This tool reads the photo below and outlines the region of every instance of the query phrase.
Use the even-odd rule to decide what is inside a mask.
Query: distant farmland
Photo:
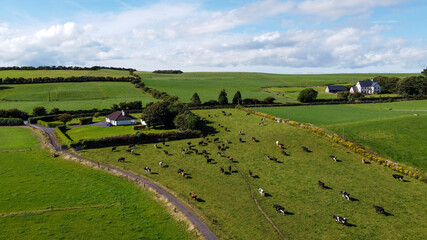
[[[0,71],[0,78],[4,79],[5,77],[14,78],[18,78],[20,77],[25,78],[48,77],[54,78],[55,77],[60,77],[83,76],[92,76],[115,77],[125,77],[129,76],[129,72],[127,71],[107,69],[102,69],[98,70],[8,70]]]
[[[243,98],[257,98],[261,100],[267,97],[272,96],[276,98],[276,102],[286,102],[295,100],[279,96],[265,92],[260,88],[266,87],[285,86],[305,87],[310,86],[323,86],[333,84],[354,84],[358,81],[372,78],[379,75],[386,76],[405,77],[419,75],[419,73],[409,74],[384,74],[380,73],[364,74],[329,74],[307,75],[294,75],[255,73],[200,72],[177,74],[156,74],[145,72],[136,72],[142,77],[142,81],[148,86],[159,90],[168,92],[169,94],[178,96],[182,102],[189,102],[194,92],[197,92],[202,102],[213,100],[217,100],[219,94],[222,89],[226,90],[230,103],[237,89],[241,91]]]

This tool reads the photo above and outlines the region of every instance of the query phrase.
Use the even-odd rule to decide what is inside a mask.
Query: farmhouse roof
[[[346,91],[346,87],[345,86],[329,85],[326,87],[330,90],[328,91]]]
[[[106,118],[109,118],[110,120],[119,121],[129,120],[136,119],[136,118],[130,115],[126,115],[124,111],[117,111],[115,112],[114,112],[106,116]]]
[[[361,87],[371,87],[375,85],[376,83],[377,85],[377,82],[372,80],[363,80],[365,81],[360,81],[358,82]]]

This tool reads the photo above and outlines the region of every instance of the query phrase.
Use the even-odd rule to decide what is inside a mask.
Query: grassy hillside
[[[240,90],[243,98],[254,98],[263,99],[269,96],[277,97],[277,102],[281,102],[294,101],[291,99],[282,97],[262,91],[260,87],[289,86],[322,86],[332,84],[354,84],[359,80],[363,80],[371,78],[377,75],[403,77],[416,75],[420,74],[382,74],[378,73],[366,74],[332,74],[310,75],[291,75],[277,74],[255,73],[235,73],[219,72],[215,73],[209,72],[200,72],[177,74],[156,74],[145,72],[136,72],[142,77],[142,81],[148,86],[159,90],[168,92],[169,94],[178,96],[184,102],[189,102],[194,92],[197,92],[202,102],[210,100],[217,100],[221,90],[225,89],[228,95],[230,103],[236,91]]]
[[[109,108],[114,104],[127,101],[142,101],[144,105],[148,102],[156,100],[149,95],[145,93],[140,89],[134,88],[132,84],[127,82],[89,82],[77,83],[72,82],[68,83],[25,84],[3,85],[0,91],[0,103],[2,109],[17,108],[24,111],[31,112],[34,107],[39,106],[44,106],[48,111],[53,108],[56,107],[62,110],[73,110],[99,108],[97,109]]]
[[[8,70],[0,71],[0,78],[7,78],[5,77],[14,78],[18,78],[20,77],[25,78],[48,77],[60,77],[83,76],[93,76],[116,77],[124,77],[129,76],[129,72],[127,71],[116,70],[108,69],[101,69],[99,70]]]
[[[255,110],[271,114],[275,116],[300,122],[310,123],[331,130],[337,134],[353,140],[386,157],[388,157],[395,161],[426,170],[427,168],[427,150],[424,146],[427,139],[427,127],[426,123],[427,109],[427,100],[414,101],[372,104],[332,105],[310,106],[286,107],[262,108],[256,108]],[[421,116],[413,116],[416,112]]]
[[[52,158],[49,152],[35,148],[30,151],[20,152],[0,152],[0,177],[2,186],[0,190],[0,239],[193,239],[186,231],[184,224],[175,222],[168,214],[162,203],[154,201],[152,193],[140,190],[131,183],[124,180],[93,169],[87,168],[74,163]],[[32,134],[31,130],[23,128],[12,128],[0,127],[0,136],[16,136],[15,142],[25,139],[25,142],[31,142],[34,148],[37,137]],[[14,150],[12,142],[2,145],[2,149]]]
[[[200,212],[213,231],[222,239],[279,239],[276,232],[259,211],[252,199],[246,180],[251,184],[256,198],[262,208],[288,239],[417,239],[426,238],[427,219],[424,211],[427,207],[424,196],[427,191],[427,184],[410,178],[408,182],[395,181],[391,176],[395,172],[376,164],[361,164],[359,155],[347,152],[305,130],[267,120],[265,126],[259,126],[260,117],[246,114],[238,110],[225,110],[233,116],[223,116],[220,110],[194,111],[209,121],[209,125],[217,131],[214,135],[209,136],[210,142],[205,146],[198,146],[199,139],[190,140],[198,151],[206,150],[209,157],[213,159],[213,164],[207,164],[204,156],[191,151],[187,154],[181,154],[181,148],[186,148],[188,140],[168,142],[156,149],[152,144],[136,146],[135,151],[138,155],[125,154],[127,146],[119,147],[113,153],[110,148],[85,150],[80,153],[87,158],[106,163],[137,173],[160,183]],[[356,227],[347,227],[334,223],[333,214],[346,217]],[[228,148],[221,154],[232,156],[236,162],[232,163],[224,157],[217,156],[219,144],[224,144]],[[394,216],[385,216],[375,213],[373,203],[383,207]],[[290,214],[284,216],[275,212],[273,204],[283,205]],[[284,144],[289,157],[282,155],[275,144],[276,139]],[[343,200],[340,195],[341,190],[349,192],[357,201]],[[202,199],[198,202],[189,199],[189,192],[194,192]],[[256,190],[261,186],[270,196],[262,198]],[[324,181],[331,189],[320,189],[317,184],[318,180]],[[267,154],[278,158],[279,164],[265,158]],[[187,179],[176,173],[179,168],[184,169]],[[337,156],[342,162],[330,161],[330,154]],[[152,168],[153,174],[146,174],[143,169],[147,166]],[[126,163],[118,163],[117,159],[122,156],[126,157]],[[312,152],[308,153],[301,150],[301,146],[307,146]],[[248,169],[253,172],[256,178],[248,178]],[[164,161],[165,167],[159,168],[159,161]],[[227,173],[221,175],[220,167],[224,168]],[[220,138],[218,143],[211,142],[215,138]],[[250,141],[253,136],[260,142]],[[242,131],[245,135],[239,135],[237,131]],[[169,155],[164,154],[162,150],[167,150]],[[231,164],[232,172],[227,169]],[[239,137],[244,141],[239,143]],[[230,143],[225,143],[226,138]]]

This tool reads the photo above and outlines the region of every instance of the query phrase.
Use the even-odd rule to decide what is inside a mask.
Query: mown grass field
[[[0,127],[0,139],[2,139],[2,144],[0,144],[0,151],[10,151],[25,150],[36,149],[40,148],[40,144],[38,140],[36,135],[27,128],[17,127]]]
[[[116,70],[108,69],[101,69],[99,70],[8,70],[0,71],[0,78],[4,79],[5,77],[14,78],[20,78],[18,77],[26,78],[49,77],[60,77],[83,76],[93,76],[116,77],[125,77],[129,76],[129,72],[127,71]]]
[[[127,82],[91,82],[73,83],[57,83],[35,84],[25,84],[1,85],[0,96],[1,109],[17,108],[23,111],[31,112],[34,107],[39,106],[44,106],[49,112],[54,106],[62,110],[80,110],[99,108],[97,109],[111,108],[112,104],[117,104],[121,102],[137,101],[142,101],[144,105],[149,102],[156,100],[138,88],[134,88],[132,84]]]
[[[148,86],[159,90],[168,92],[169,94],[178,96],[182,102],[189,102],[194,92],[197,92],[202,102],[213,100],[217,100],[221,90],[225,88],[230,103],[237,89],[241,92],[243,98],[257,98],[262,100],[269,96],[275,97],[277,102],[286,102],[293,101],[292,99],[278,96],[274,94],[268,93],[262,90],[263,87],[292,86],[304,87],[309,86],[324,86],[334,84],[355,84],[360,80],[369,79],[379,75],[386,76],[404,77],[418,75],[418,73],[410,74],[383,74],[379,73],[365,74],[335,74],[303,75],[270,74],[264,73],[244,73],[218,72],[214,73],[210,72],[200,72],[177,74],[155,74],[147,72],[137,72],[141,77],[143,82]]]
[[[425,146],[427,139],[427,100],[419,101],[396,102],[388,103],[366,104],[336,105],[305,106],[291,107],[255,108],[255,110],[267,113],[275,116],[300,122],[310,123],[331,130],[337,134],[346,138],[353,140],[385,157],[387,157],[399,163],[403,163],[423,170],[427,170],[427,149]],[[420,116],[413,116],[416,112]]]
[[[121,126],[101,127],[94,125],[90,125],[88,126],[78,127],[72,128],[66,131],[66,133],[72,140],[77,142],[82,139],[98,139],[104,137],[119,136],[131,134],[136,134],[138,131],[146,134],[149,133],[153,133],[164,132],[165,130],[163,129],[148,128],[143,130],[134,130],[132,126]],[[167,131],[175,131],[175,129],[166,130]]]
[[[359,155],[347,152],[305,130],[268,120],[264,126],[258,126],[261,118],[238,110],[225,110],[230,116],[223,116],[220,110],[194,111],[202,117],[206,117],[210,124],[217,132],[209,137],[210,141],[207,146],[198,146],[199,139],[168,142],[158,150],[151,145],[137,145],[134,152],[140,155],[131,155],[124,152],[127,146],[119,147],[116,152],[111,152],[111,148],[85,150],[79,153],[89,159],[114,165],[126,170],[134,172],[160,183],[196,209],[217,236],[223,239],[279,239],[276,232],[259,211],[251,197],[245,178],[251,184],[256,198],[262,208],[277,226],[287,239],[426,239],[427,218],[425,214],[427,185],[413,178],[406,182],[395,181],[392,176],[395,172],[377,164],[361,164]],[[180,148],[185,148],[190,140],[198,151],[206,150],[214,164],[207,164],[204,157],[193,152],[182,154]],[[224,143],[228,148],[222,154],[234,157],[235,163],[231,164],[226,158],[217,156],[217,146]],[[348,227],[335,223],[331,215],[339,215],[347,218],[354,227]],[[372,204],[380,205],[393,215],[387,216],[376,214]],[[275,212],[273,204],[283,205],[290,214],[284,216]],[[290,156],[283,156],[275,144],[276,139],[284,144]],[[341,190],[349,192],[357,201],[343,200],[340,195]],[[189,192],[195,192],[202,200],[198,202],[189,199]],[[261,197],[257,191],[257,187],[261,187],[271,196]],[[320,189],[317,184],[319,179],[332,189]],[[265,158],[267,154],[278,158],[279,164]],[[189,178],[184,178],[176,172],[180,168],[184,170]],[[342,162],[335,162],[328,159],[331,154],[337,156]],[[248,169],[252,171],[258,178],[247,178]],[[152,167],[152,174],[146,174],[144,170],[145,166]],[[122,156],[127,158],[125,163],[118,163],[117,159]],[[312,152],[308,153],[301,150],[301,146],[307,146]],[[220,174],[220,167],[225,168],[228,173]],[[164,161],[165,167],[159,168],[159,161]],[[213,138],[219,138],[219,143],[212,143]],[[230,174],[227,169],[229,165],[233,166]],[[260,142],[250,141],[253,136]],[[245,135],[239,135],[237,131],[242,131]],[[169,155],[164,154],[163,150],[169,151]],[[238,138],[242,138],[244,142],[240,143]],[[225,144],[226,139],[231,142]]]
[[[37,138],[30,129],[20,128],[0,127],[0,136],[16,135],[9,143],[2,144],[2,149],[14,150],[13,144],[24,140],[34,147],[31,151],[19,152],[0,152],[0,177],[2,186],[0,190],[0,239],[192,239],[192,235],[186,231],[185,224],[176,222],[167,212],[163,204],[154,200],[154,195],[147,191],[142,191],[131,183],[106,173],[56,158],[52,158],[49,152],[36,147]]]

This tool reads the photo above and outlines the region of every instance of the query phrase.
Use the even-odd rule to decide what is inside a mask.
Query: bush
[[[19,118],[26,119],[28,116],[28,114],[15,108],[11,109],[5,110],[4,109],[0,109],[0,118]]]
[[[220,93],[218,99],[218,100],[219,105],[227,105],[228,103],[227,93],[226,92],[224,88]]]
[[[18,126],[23,125],[23,120],[20,118],[0,118],[0,126]]]
[[[87,117],[85,118],[81,118],[79,119],[79,123],[80,125],[91,124],[93,122],[93,118],[91,117]]]
[[[66,134],[65,135],[66,127],[64,126],[58,126],[60,127],[55,127],[55,132],[61,140],[62,140],[68,145],[72,145],[73,142],[71,138]]]
[[[47,115],[45,116],[32,117],[28,118],[28,122],[32,124],[37,124],[37,121],[40,120],[48,122],[50,121],[54,121],[56,116],[58,115]]]
[[[310,102],[312,102],[316,100],[318,92],[316,91],[312,88],[306,88],[299,93],[298,97],[298,101],[305,103]]]
[[[42,120],[38,120],[37,123],[37,124],[45,127],[54,128],[60,126],[64,126],[64,123],[54,122],[47,122]]]
[[[34,107],[32,112],[33,116],[43,116],[47,114],[46,109],[43,107]]]
[[[196,129],[198,129],[200,121],[200,119],[198,116],[193,113],[189,111],[186,112],[178,115],[177,115],[174,120],[175,127],[181,130]]]

